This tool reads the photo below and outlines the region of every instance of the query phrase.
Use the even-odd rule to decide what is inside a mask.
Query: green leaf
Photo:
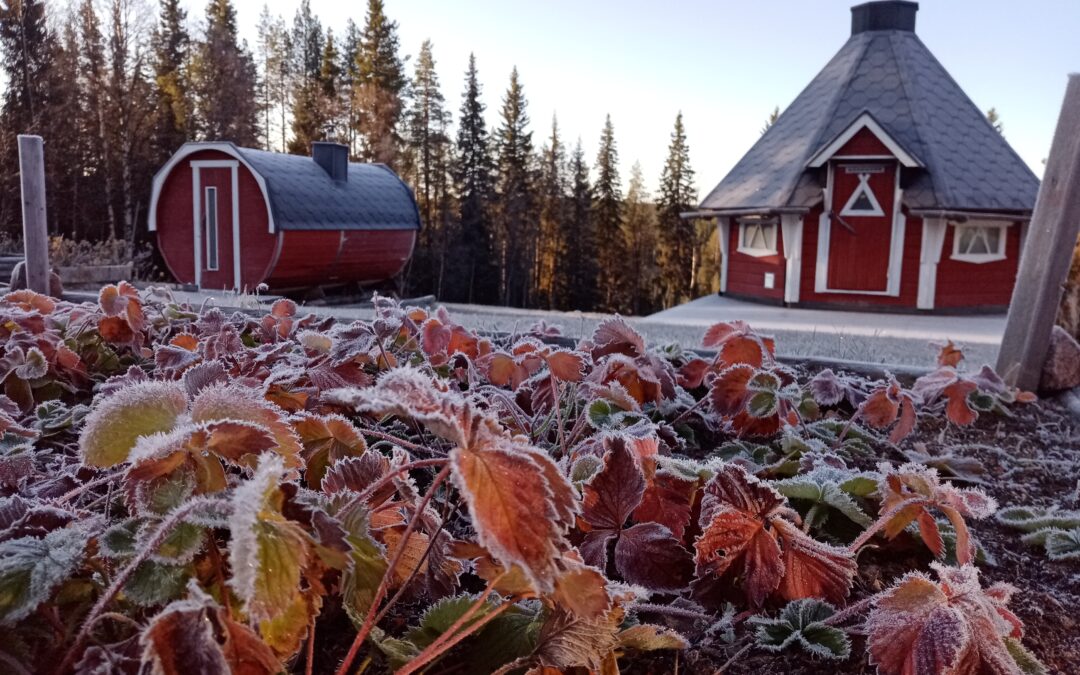
[[[136,551],[136,540],[137,532],[145,521],[140,518],[129,518],[108,528],[98,538],[98,547],[99,553],[103,558],[115,560],[127,558],[133,556]]]
[[[1025,675],[1047,675],[1048,672],[1045,666],[1028,650],[1023,645],[1019,639],[1011,637],[1005,637],[1004,642],[1007,649],[1020,671]]]
[[[477,596],[465,594],[441,599],[426,610],[420,620],[419,625],[411,629],[406,635],[407,640],[422,649],[427,647],[450,628],[472,606]],[[465,625],[473,623],[491,610],[493,606],[490,602],[486,603]]]
[[[1080,527],[1080,511],[1062,510],[1055,508],[1047,508],[1016,506],[1001,509],[995,513],[996,519],[1004,525],[1026,532],[1033,532],[1049,528],[1056,528],[1066,530]]]
[[[130,385],[102,399],[87,417],[79,441],[83,461],[90,466],[109,467],[126,461],[137,440],[143,436],[168,431],[173,428],[181,414],[187,410],[187,396],[178,384],[155,381],[147,381]]]
[[[375,627],[371,629],[370,639],[386,658],[392,671],[398,670],[418,655],[421,651],[417,646],[406,640],[388,637],[382,629]]]
[[[814,599],[800,599],[787,604],[776,619],[769,619],[761,617],[751,617],[748,622],[757,625],[756,641],[758,645],[769,651],[779,652],[793,645],[797,645],[809,653],[829,659],[842,660],[850,656],[850,641],[844,630],[822,623],[835,613],[835,609],[827,603]]]
[[[1080,559],[1080,528],[1069,530],[1052,530],[1046,538],[1045,545],[1048,556],[1051,560],[1056,561]]]
[[[763,418],[768,417],[776,413],[779,403],[779,399],[775,393],[768,391],[762,391],[751,396],[747,404],[746,410],[752,417],[759,418]]]
[[[85,531],[76,527],[67,527],[50,532],[43,538],[23,537],[0,543],[0,624],[11,624],[28,616],[41,604],[49,599],[55,589],[77,571],[82,563],[88,537]]]
[[[533,652],[538,642],[538,637],[543,621],[543,614],[540,603],[536,601],[525,601],[510,608],[483,627],[475,636],[470,647],[469,658],[471,671],[478,673],[493,672],[503,665]]]
[[[183,564],[191,561],[204,547],[206,530],[197,524],[182,522],[172,528],[158,549],[152,553],[151,558],[159,563],[170,564]],[[140,538],[145,538],[147,533],[153,531],[157,523],[146,525]]]
[[[594,455],[583,455],[575,461],[572,467],[570,475],[571,481],[577,484],[587,481],[600,469],[603,463],[601,459]]]
[[[148,487],[141,501],[145,502],[145,508],[154,514],[165,515],[184,503],[195,491],[197,479],[193,471],[182,469],[174,472],[164,479],[154,481],[152,486]]]
[[[162,605],[180,597],[184,592],[188,576],[186,567],[159,563],[153,560],[146,560],[137,567],[123,588],[123,592],[130,601],[139,606],[148,607]]]
[[[346,538],[352,549],[349,567],[343,572],[342,583],[342,602],[347,613],[357,627],[362,624],[373,600],[378,587],[388,567],[383,547],[370,536],[367,511],[361,507],[356,507],[342,518],[342,526],[346,533]]]

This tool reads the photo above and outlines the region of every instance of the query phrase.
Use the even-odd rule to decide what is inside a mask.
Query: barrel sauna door
[[[202,289],[231,289],[240,287],[239,270],[239,243],[237,179],[237,162],[222,161],[206,162],[192,162],[193,174],[193,206],[196,282]]]

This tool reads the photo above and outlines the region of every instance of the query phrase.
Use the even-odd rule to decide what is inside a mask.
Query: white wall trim
[[[828,287],[828,269],[831,222],[829,215],[831,211],[833,178],[833,167],[830,163],[828,173],[823,210],[819,218],[818,237],[818,249],[815,273],[815,292],[822,294],[830,293],[835,294],[898,297],[900,293],[900,286],[906,226],[906,219],[902,210],[902,190],[899,186],[899,170],[895,175],[896,182],[894,204],[894,215],[892,220],[886,290],[882,291],[836,289]]]
[[[157,231],[157,212],[161,191],[166,180],[172,170],[191,154],[205,150],[218,151],[231,156],[235,160],[195,160],[195,162],[222,162],[235,161],[249,170],[259,186],[262,194],[267,214],[269,233],[273,234],[277,231],[267,185],[262,176],[247,162],[234,144],[226,142],[191,142],[183,145],[154,176],[148,218],[148,230],[152,232]]]
[[[194,277],[196,287],[201,287],[202,265],[202,197],[200,181],[200,173],[197,167],[192,168],[192,201],[193,213]]]
[[[232,168],[231,179],[232,203],[232,230],[234,286],[234,290],[241,291],[241,240],[240,214],[239,201],[239,167],[235,164]]]
[[[781,214],[782,244],[786,261],[784,302],[794,304],[799,302],[802,261],[803,219],[802,214]]]
[[[231,192],[233,280],[235,290],[241,290],[241,236],[238,181],[239,165],[237,161],[192,161],[193,211],[195,285],[201,289],[203,268],[202,247],[204,217],[202,199],[201,168],[231,168],[230,184]],[[218,267],[207,271],[219,271],[221,262],[220,193],[220,186],[205,186],[215,188],[217,195],[217,225]]]
[[[190,166],[201,168],[236,168],[239,164],[238,160],[194,160],[190,162]]]
[[[720,282],[720,293],[726,293],[727,289],[728,270],[730,261],[730,218],[721,216],[718,220],[718,229],[719,227],[718,241],[721,259]]]
[[[937,267],[941,256],[946,230],[946,222],[944,218],[923,218],[920,260],[920,267],[917,300],[917,309],[932,310],[935,306]]]
[[[919,160],[910,154],[879,125],[869,113],[864,112],[848,127],[833,140],[812,157],[807,166],[813,168],[821,167],[837,152],[860,131],[866,127],[904,166],[911,168],[924,166]]]

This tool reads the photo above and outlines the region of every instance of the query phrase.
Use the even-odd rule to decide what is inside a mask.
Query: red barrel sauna
[[[154,177],[149,222],[167,267],[178,282],[208,289],[250,290],[264,282],[272,292],[348,283],[371,284],[391,279],[401,272],[412,253],[421,219],[411,189],[385,165],[349,162],[347,146],[330,143],[314,143],[310,157],[241,148],[229,142],[190,142],[181,147]]]

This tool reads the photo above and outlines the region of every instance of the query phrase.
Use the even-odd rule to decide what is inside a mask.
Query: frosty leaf
[[[488,623],[473,638],[469,658],[470,667],[477,673],[493,672],[503,665],[530,654],[536,647],[542,618],[542,610],[538,601],[526,601],[513,606]]]
[[[356,625],[361,625],[388,566],[383,547],[370,536],[367,515],[363,508],[355,508],[343,518],[342,522],[351,551],[349,558],[349,565],[343,573],[342,580],[342,600],[345,610]]]
[[[189,562],[202,550],[205,540],[206,532],[204,528],[193,523],[181,522],[172,528],[156,551],[150,557],[157,562],[162,563],[183,564]],[[136,538],[145,541],[156,525],[152,524],[144,528]]]
[[[823,598],[840,604],[847,597],[858,567],[849,552],[814,539],[784,519],[774,518],[772,522],[782,541],[785,573],[780,583],[780,592],[787,600],[796,600],[804,598]]]
[[[714,348],[719,352],[720,360],[726,365],[747,364],[756,368],[761,367],[764,362],[772,359],[775,351],[775,344],[772,338],[758,336],[744,321],[735,321],[715,324],[707,330],[703,339],[703,347]]]
[[[552,374],[560,381],[573,382],[581,381],[584,362],[580,354],[573,352],[560,350],[558,351],[553,351],[546,356],[545,359]]]
[[[1023,645],[1019,639],[1012,637],[1006,637],[1004,641],[1006,648],[1023,675],[1047,675],[1048,671],[1044,665],[1028,650]]]
[[[591,619],[603,614],[610,608],[611,603],[607,588],[607,580],[598,569],[584,565],[571,563],[570,568],[557,577],[551,599],[557,604],[577,616]]]
[[[1069,530],[1051,530],[1046,537],[1044,545],[1049,558],[1054,561],[1075,560],[1080,558],[1080,527]]]
[[[632,357],[643,355],[646,351],[644,340],[640,334],[632,328],[620,317],[603,320],[597,325],[591,340],[593,344],[592,354],[594,361],[598,361],[604,356],[617,353]]]
[[[690,646],[687,640],[677,632],[670,628],[649,624],[640,624],[621,631],[617,636],[618,643],[620,647],[632,649],[639,651],[653,651],[665,649],[683,650]]]
[[[319,489],[327,469],[343,458],[362,455],[367,450],[366,442],[350,421],[339,415],[331,415],[321,416],[305,414],[294,422],[293,426],[304,448],[303,453],[305,461],[305,481],[310,488]]]
[[[668,528],[676,538],[681,540],[685,530],[690,522],[692,507],[700,481],[683,477],[667,470],[659,470],[654,475],[643,495],[641,502],[632,515],[637,522],[655,522]]]
[[[389,463],[385,456],[373,450],[358,457],[347,457],[330,466],[323,478],[321,488],[327,494],[332,495],[347,491],[357,493],[361,492],[386,474],[389,469]],[[386,492],[380,495],[377,491],[368,502],[378,503],[384,500],[394,489],[389,485]]]
[[[692,576],[693,570],[692,558],[667,528],[657,523],[640,523],[622,532],[615,547],[615,562],[617,571],[627,583],[641,586],[651,591],[672,592],[684,589]]]
[[[139,437],[170,430],[187,408],[187,398],[183,390],[174,383],[150,381],[131,385],[100,401],[87,417],[79,441],[83,461],[90,466],[108,467],[125,461]]]
[[[582,514],[585,519],[596,528],[619,531],[635,508],[640,504],[645,487],[645,479],[624,438],[620,437],[605,437],[604,442],[606,452],[602,469],[583,487]]]
[[[122,559],[133,555],[136,551],[136,535],[143,521],[138,518],[130,518],[113,525],[103,532],[98,538],[99,555],[108,559]]]
[[[1067,529],[1080,528],[1080,511],[1066,510],[1060,510],[1055,507],[1048,508],[1032,507],[1009,507],[997,511],[995,516],[998,521],[1008,526],[1028,533],[1050,528]]]
[[[174,602],[152,619],[140,638],[143,666],[146,671],[162,675],[180,675],[188,673],[233,673],[247,675],[271,675],[281,671],[281,665],[272,651],[250,628],[229,618],[225,611],[200,592],[192,599]]]
[[[844,660],[850,656],[850,641],[843,630],[822,623],[835,613],[835,609],[827,603],[812,599],[801,599],[791,602],[785,606],[776,619],[750,617],[750,623],[757,625],[756,640],[758,645],[770,651],[780,652],[794,645],[803,649],[813,655],[835,660]]]
[[[164,564],[147,559],[139,565],[124,586],[123,591],[126,598],[137,605],[144,607],[160,606],[181,596],[187,583],[187,570],[182,566]]]
[[[940,581],[935,582],[921,573],[909,573],[877,600],[867,619],[869,662],[877,664],[879,672],[888,675],[903,673],[926,674],[972,672],[1016,673],[1020,670],[1005,642],[1006,638],[1019,638],[1021,623],[1006,607],[1011,588],[998,585],[983,590],[978,579],[978,572],[973,566],[947,567],[932,562]]]
[[[773,487],[779,492],[790,499],[797,499],[810,503],[817,518],[811,518],[809,512],[807,516],[813,527],[827,515],[829,509],[835,510],[855,523],[867,527],[873,521],[852,498],[844,487],[853,477],[842,472],[829,472],[822,469],[774,482]],[[867,479],[873,489],[877,484]]]
[[[248,422],[260,425],[272,434],[276,442],[275,452],[283,456],[287,469],[301,466],[300,454],[301,446],[298,437],[285,417],[284,411],[277,406],[265,400],[255,389],[235,384],[213,384],[202,389],[191,404],[191,417],[194,422],[211,422],[221,420]]]
[[[564,669],[582,667],[599,670],[603,660],[618,644],[616,635],[623,611],[616,606],[602,617],[592,619],[582,618],[557,608],[549,613],[540,631],[534,656],[543,665],[551,668]]]
[[[24,537],[13,539],[0,543],[0,624],[12,624],[28,616],[41,604],[50,598],[54,590],[78,570],[82,563],[87,540],[86,532],[76,527],[66,527],[49,532],[44,538]]]
[[[254,621],[258,622],[272,619],[289,608],[298,599],[302,571],[309,559],[311,542],[307,534],[295,523],[281,516],[283,498],[279,485],[284,473],[283,460],[275,455],[263,455],[253,478],[237,487],[233,495],[234,514],[230,522],[231,536],[229,551],[233,574],[230,584],[244,604],[245,609]]]

